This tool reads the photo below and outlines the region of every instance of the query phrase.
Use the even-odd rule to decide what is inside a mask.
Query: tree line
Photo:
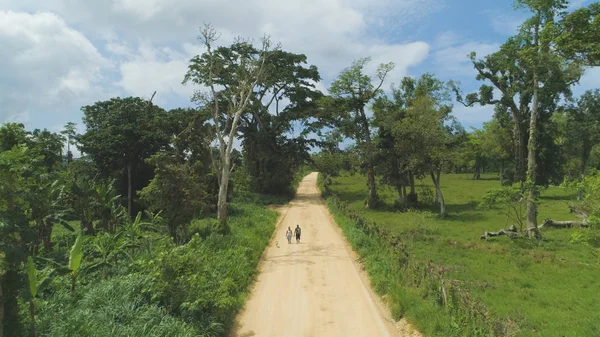
[[[598,2],[568,13],[568,0],[516,0],[517,7],[529,11],[532,16],[520,25],[518,33],[507,40],[498,51],[479,59],[475,52],[469,55],[478,80],[483,82],[478,92],[463,94],[460,83],[453,81],[443,82],[433,74],[425,74],[418,78],[406,77],[386,95],[381,89],[381,84],[392,65],[382,63],[374,77],[364,73],[364,67],[368,59],[359,60],[342,72],[330,87],[331,96],[322,101],[322,108],[332,113],[334,127],[329,136],[334,139],[344,136],[354,140],[353,146],[344,152],[335,147],[326,149],[314,158],[321,172],[335,175],[342,167],[352,165],[366,174],[369,196],[365,203],[367,207],[379,207],[377,180],[397,190],[399,203],[406,207],[414,207],[419,203],[414,179],[430,178],[435,188],[435,200],[442,216],[447,213],[441,186],[441,172],[461,172],[472,169],[474,179],[479,179],[484,169],[499,171],[502,185],[518,184],[527,203],[527,231],[533,237],[538,237],[536,201],[541,187],[573,180],[581,180],[588,171],[591,161],[598,160],[593,151],[597,140],[599,90],[591,90],[579,97],[573,97],[572,89],[587,69],[598,65],[598,47],[592,36],[600,30]],[[494,117],[481,128],[468,133],[452,115],[453,98],[468,107],[476,104],[494,106]],[[373,115],[368,117],[364,112],[365,105],[370,105]]]

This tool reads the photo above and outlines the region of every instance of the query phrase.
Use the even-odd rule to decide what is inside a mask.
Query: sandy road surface
[[[384,317],[388,315],[370,290],[359,270],[352,253],[343,239],[341,232],[330,216],[320,197],[317,185],[317,173],[312,173],[301,182],[296,198],[283,212],[283,218],[277,227],[275,237],[267,249],[260,267],[260,273],[245,308],[238,318],[234,336],[243,337],[255,336],[260,337],[314,337],[318,336],[339,337],[390,337],[399,335],[391,322]],[[298,223],[302,229],[302,239],[300,244],[296,244],[294,238],[289,245],[284,233],[288,227],[295,228]]]

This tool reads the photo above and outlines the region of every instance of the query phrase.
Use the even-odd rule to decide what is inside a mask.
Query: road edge
[[[334,216],[329,208],[320,188],[318,184],[318,176],[317,179],[317,189],[320,193],[319,200],[323,205],[329,218],[335,225],[335,230],[342,238],[345,247],[352,259],[353,264],[358,274],[364,288],[373,302],[378,312],[390,331],[392,331],[395,336],[412,337],[423,337],[421,333],[411,324],[404,317],[397,321],[392,317],[391,311],[388,303],[380,296],[374,292],[369,275],[360,261],[360,255],[355,252],[343,231],[336,221]]]

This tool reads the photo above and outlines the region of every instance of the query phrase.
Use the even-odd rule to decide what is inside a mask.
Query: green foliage
[[[204,213],[212,212],[216,203],[215,192],[211,185],[213,176],[208,175],[210,169],[200,162],[193,163],[185,162],[180,162],[165,154],[159,154],[151,159],[155,166],[155,175],[151,182],[140,193],[140,200],[147,206],[150,211],[157,212],[162,211],[162,215],[171,236],[176,240],[178,235],[185,232],[184,227],[194,218]]]
[[[481,209],[494,209],[499,211],[506,216],[508,222],[509,220],[518,225],[520,231],[523,231],[525,216],[526,218],[526,199],[524,194],[522,185],[516,184],[512,186],[506,186],[499,189],[494,189],[487,191],[478,207]]]
[[[558,27],[559,33],[556,41],[559,52],[568,58],[576,60],[590,66],[596,66],[600,65],[600,46],[598,46],[596,37],[600,35],[600,4],[596,2],[586,7],[580,8],[567,15]]]
[[[114,278],[104,282],[92,283],[81,287],[81,291],[74,295],[63,289],[56,289],[54,293],[40,302],[38,317],[38,329],[41,335],[61,337],[104,337],[113,336],[117,337],[142,336],[169,336],[174,337],[215,336],[204,331],[199,331],[190,324],[181,319],[174,316],[158,305],[150,303],[148,294],[143,292],[153,284],[150,276],[139,274],[132,274]]]
[[[386,231],[401,238],[407,247],[411,263],[425,267],[431,261],[445,272],[445,285],[452,284],[469,293],[470,300],[484,305],[486,314],[493,321],[497,336],[556,336],[571,335],[592,336],[597,334],[597,321],[600,317],[595,309],[598,301],[588,295],[592,292],[600,291],[599,284],[593,280],[599,277],[600,251],[590,246],[569,243],[574,230],[543,228],[545,241],[531,242],[527,240],[510,240],[502,237],[483,242],[479,236],[486,231],[506,228],[506,216],[496,211],[476,208],[488,191],[498,187],[497,173],[485,173],[480,180],[472,180],[471,174],[447,174],[442,176],[448,198],[448,218],[438,218],[432,211],[405,212],[364,209],[362,202],[367,193],[364,185],[365,177],[344,174],[334,180],[331,191],[348,204],[351,211],[359,214],[369,223],[376,223],[380,232]],[[469,326],[474,326],[481,335],[488,336],[493,335],[474,320],[468,320],[472,325],[457,318],[452,322],[446,312],[433,302],[440,286],[432,287],[425,300],[418,286],[402,284],[405,275],[411,279],[409,271],[393,269],[394,261],[379,242],[370,243],[378,237],[361,234],[353,239],[345,227],[355,227],[347,218],[336,212],[329,201],[337,221],[363,261],[376,291],[387,294],[393,312],[404,315],[423,334],[432,336],[477,335],[477,332],[464,333]],[[571,188],[551,187],[540,192],[538,208],[539,218],[572,219],[567,203],[575,198],[576,190]],[[393,190],[381,190],[381,197],[389,206],[397,198]],[[433,187],[428,179],[416,183]]]
[[[168,310],[204,328],[217,323],[225,330],[231,326],[234,316],[244,303],[246,290],[252,281],[258,260],[272,233],[277,215],[273,212],[251,204],[232,204],[231,215],[228,224],[232,233],[223,232],[218,221],[210,219],[195,221],[189,226],[195,234],[189,243],[160,252],[154,257],[146,262],[155,283],[149,291],[157,301],[165,306]]]
[[[165,111],[149,102],[137,97],[128,97],[126,98],[114,98],[107,101],[97,102],[92,105],[82,107],[83,119],[87,129],[86,133],[77,138],[81,145],[81,150],[89,156],[104,178],[115,178],[118,182],[117,190],[121,196],[128,196],[128,183],[130,183],[134,192],[140,190],[149,183],[153,174],[152,167],[145,163],[145,159],[167,147],[169,139],[159,123],[165,121]],[[128,167],[136,171],[128,182]]]

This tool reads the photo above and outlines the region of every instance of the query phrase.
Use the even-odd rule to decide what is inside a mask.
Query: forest
[[[394,59],[369,73],[370,56],[355,61],[339,74],[324,94],[316,88],[321,79],[317,66],[307,64],[307,55],[288,52],[265,35],[259,44],[240,38],[227,47],[219,45],[219,32],[209,24],[200,27],[199,40],[206,50],[189,61],[187,72],[180,75],[184,84],[195,87],[191,108],[162,109],[150,98],[116,97],[81,107],[84,133],[77,133],[78,122],[67,123],[61,132],[28,128],[22,123],[4,123],[0,128],[0,336],[227,336],[254,280],[257,264],[273,233],[278,216],[272,205],[284,205],[292,198],[301,179],[310,171],[318,171],[322,193],[333,215],[364,264],[377,293],[387,296],[395,318],[407,317],[425,336],[504,336],[599,335],[597,303],[592,300],[600,262],[600,114],[600,88],[574,97],[572,90],[586,70],[600,65],[600,2],[568,12],[565,0],[518,0],[515,5],[531,13],[518,32],[491,55],[468,54],[481,86],[477,92],[465,93],[458,81],[443,81],[431,72],[389,84]],[[496,110],[491,120],[478,129],[466,130],[451,113],[455,101],[466,106],[491,105]],[[501,284],[491,280],[514,274]]]

